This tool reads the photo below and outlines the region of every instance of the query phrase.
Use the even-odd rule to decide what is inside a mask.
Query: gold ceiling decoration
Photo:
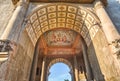
[[[28,22],[26,24],[26,31],[27,31],[29,36],[34,44],[35,45],[39,37],[44,33],[49,30],[57,28],[65,28],[73,30],[81,34],[81,35],[85,40],[88,46],[90,44],[91,40],[91,38],[92,40],[99,29],[99,27],[97,23],[99,23],[99,20],[98,19],[94,14],[83,8],[79,8],[73,5],[67,4],[56,4],[50,5],[49,3],[49,5],[42,7],[39,8],[30,15],[29,15],[27,19],[28,19]]]

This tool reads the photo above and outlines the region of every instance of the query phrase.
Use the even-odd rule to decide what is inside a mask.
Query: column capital
[[[94,5],[95,10],[96,10],[100,8],[104,8],[104,7],[103,3],[99,0],[95,0]]]
[[[30,0],[20,0],[17,4],[16,6],[22,6],[26,8],[27,8],[29,1]]]
[[[12,0],[13,5],[16,5],[14,6],[18,5],[19,2],[29,2],[29,0]]]

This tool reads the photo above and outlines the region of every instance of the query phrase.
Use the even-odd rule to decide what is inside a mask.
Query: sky
[[[71,81],[71,75],[69,74],[70,70],[68,66],[66,64],[62,63],[57,63],[53,65],[50,69],[50,74],[48,78],[48,81],[64,81],[64,79],[69,79],[67,80]]]
[[[120,2],[120,0],[115,0],[119,2]]]

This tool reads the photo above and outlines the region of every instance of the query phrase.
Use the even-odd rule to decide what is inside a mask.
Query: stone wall
[[[14,64],[15,65],[11,65],[11,68],[13,68],[13,72],[12,70],[10,74],[9,73],[10,77],[12,77],[10,81],[29,81],[30,72],[33,58],[34,51],[34,47],[27,34],[24,30],[23,32],[20,36],[20,40],[18,42],[17,51],[16,55],[15,55],[13,60]]]
[[[0,37],[2,33],[6,27],[9,21],[9,20],[11,17],[14,10],[14,6],[13,6],[11,1],[13,0],[0,0]]]
[[[120,0],[108,0],[108,6],[106,7],[106,11],[107,11],[110,17],[117,29],[120,34]]]
[[[99,31],[94,38],[92,42],[93,42],[88,49],[88,54],[90,59],[91,65],[92,66],[94,75],[96,79],[100,79],[105,78],[105,81],[120,81],[120,65],[118,59],[117,60],[116,55],[111,54],[109,46],[103,32],[100,30]],[[102,80],[95,80],[98,81],[104,81]],[[98,64],[99,62],[99,66]]]
[[[21,35],[20,36],[20,40],[16,42],[16,49],[14,49],[15,51],[10,52],[9,55],[9,59],[7,61],[0,65],[0,81],[29,81],[30,72],[31,68],[32,62],[34,51],[34,47],[28,36],[26,32],[23,31]]]

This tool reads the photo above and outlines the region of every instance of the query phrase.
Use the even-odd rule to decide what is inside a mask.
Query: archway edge
[[[36,43],[40,36],[46,32],[47,31],[52,30],[50,29],[61,28],[65,28],[73,30],[79,33],[84,39],[87,45],[90,46],[88,45],[92,42],[91,41],[100,28],[100,22],[98,18],[94,12],[95,11],[90,11],[89,9],[82,7],[74,5],[76,4],[63,3],[65,4],[61,3],[55,3],[53,4],[48,4],[44,6],[40,7],[36,9],[30,14],[28,15],[26,19],[27,19],[27,22],[25,26],[25,30],[26,30],[30,38],[34,45],[34,47]],[[63,15],[60,15],[61,14]]]
[[[49,64],[48,63],[47,73],[52,66],[53,65],[60,62],[65,64],[68,65],[68,66],[73,73],[73,68],[71,63],[69,63],[71,62],[66,59],[62,58],[56,58],[52,60],[51,60]]]

